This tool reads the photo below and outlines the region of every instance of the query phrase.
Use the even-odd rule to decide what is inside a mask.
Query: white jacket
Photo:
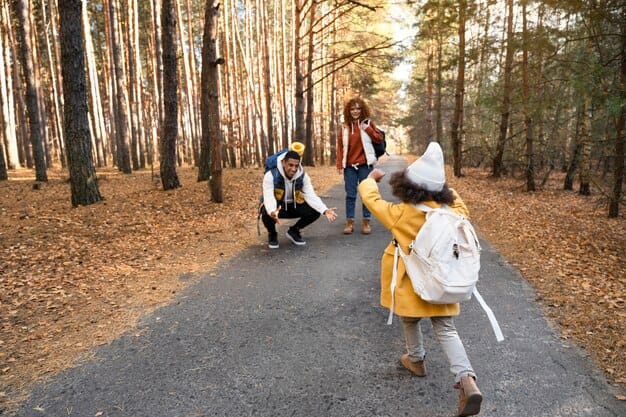
[[[368,166],[369,165],[374,165],[377,160],[370,136],[359,126],[361,140],[365,153]],[[342,161],[342,167],[346,168],[347,155],[348,151],[349,135],[349,130],[347,126],[344,126],[342,134],[343,154],[341,155]]]
[[[285,192],[284,196],[285,204],[296,204],[295,197],[295,190],[294,185],[297,178],[303,176],[303,186],[301,190],[305,201],[309,206],[321,214],[323,214],[328,208],[316,193],[313,186],[309,175],[305,173],[303,167],[300,165],[295,175],[290,180],[286,177],[283,169],[282,162],[286,154],[278,155],[277,162],[277,167],[280,174],[284,178],[285,188]],[[271,170],[265,173],[263,180],[263,203],[268,214],[276,210],[278,204],[274,194],[274,179]]]

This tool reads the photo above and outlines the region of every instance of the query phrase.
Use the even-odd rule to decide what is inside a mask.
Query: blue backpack
[[[284,154],[290,149],[286,148],[285,148],[269,156],[265,159],[265,163],[264,172],[265,173],[270,170],[277,167],[277,160],[279,156]]]

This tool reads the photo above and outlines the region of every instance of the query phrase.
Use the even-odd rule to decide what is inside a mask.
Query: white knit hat
[[[415,184],[431,192],[438,192],[442,190],[445,183],[445,174],[443,153],[440,145],[436,142],[430,142],[424,154],[406,169],[406,176]]]

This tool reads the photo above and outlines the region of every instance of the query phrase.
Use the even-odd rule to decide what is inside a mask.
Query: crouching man
[[[261,215],[262,221],[268,232],[268,248],[275,249],[279,247],[276,225],[283,218],[289,219],[298,218],[297,222],[287,230],[286,236],[296,245],[306,245],[299,231],[318,219],[322,213],[330,223],[336,219],[336,208],[328,208],[314,190],[310,177],[304,170],[300,163],[300,155],[295,151],[291,150],[279,156],[275,167],[266,172],[263,181],[263,205],[261,209]]]

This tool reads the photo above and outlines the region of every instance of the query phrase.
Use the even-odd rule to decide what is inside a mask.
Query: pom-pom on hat
[[[443,153],[440,145],[436,142],[430,142],[424,154],[406,169],[406,174],[409,180],[421,187],[432,192],[438,192],[442,190],[445,183],[445,173]]]
[[[302,157],[303,154],[305,149],[305,145],[300,142],[296,142],[298,141],[294,142],[289,146],[289,149],[296,152]]]

